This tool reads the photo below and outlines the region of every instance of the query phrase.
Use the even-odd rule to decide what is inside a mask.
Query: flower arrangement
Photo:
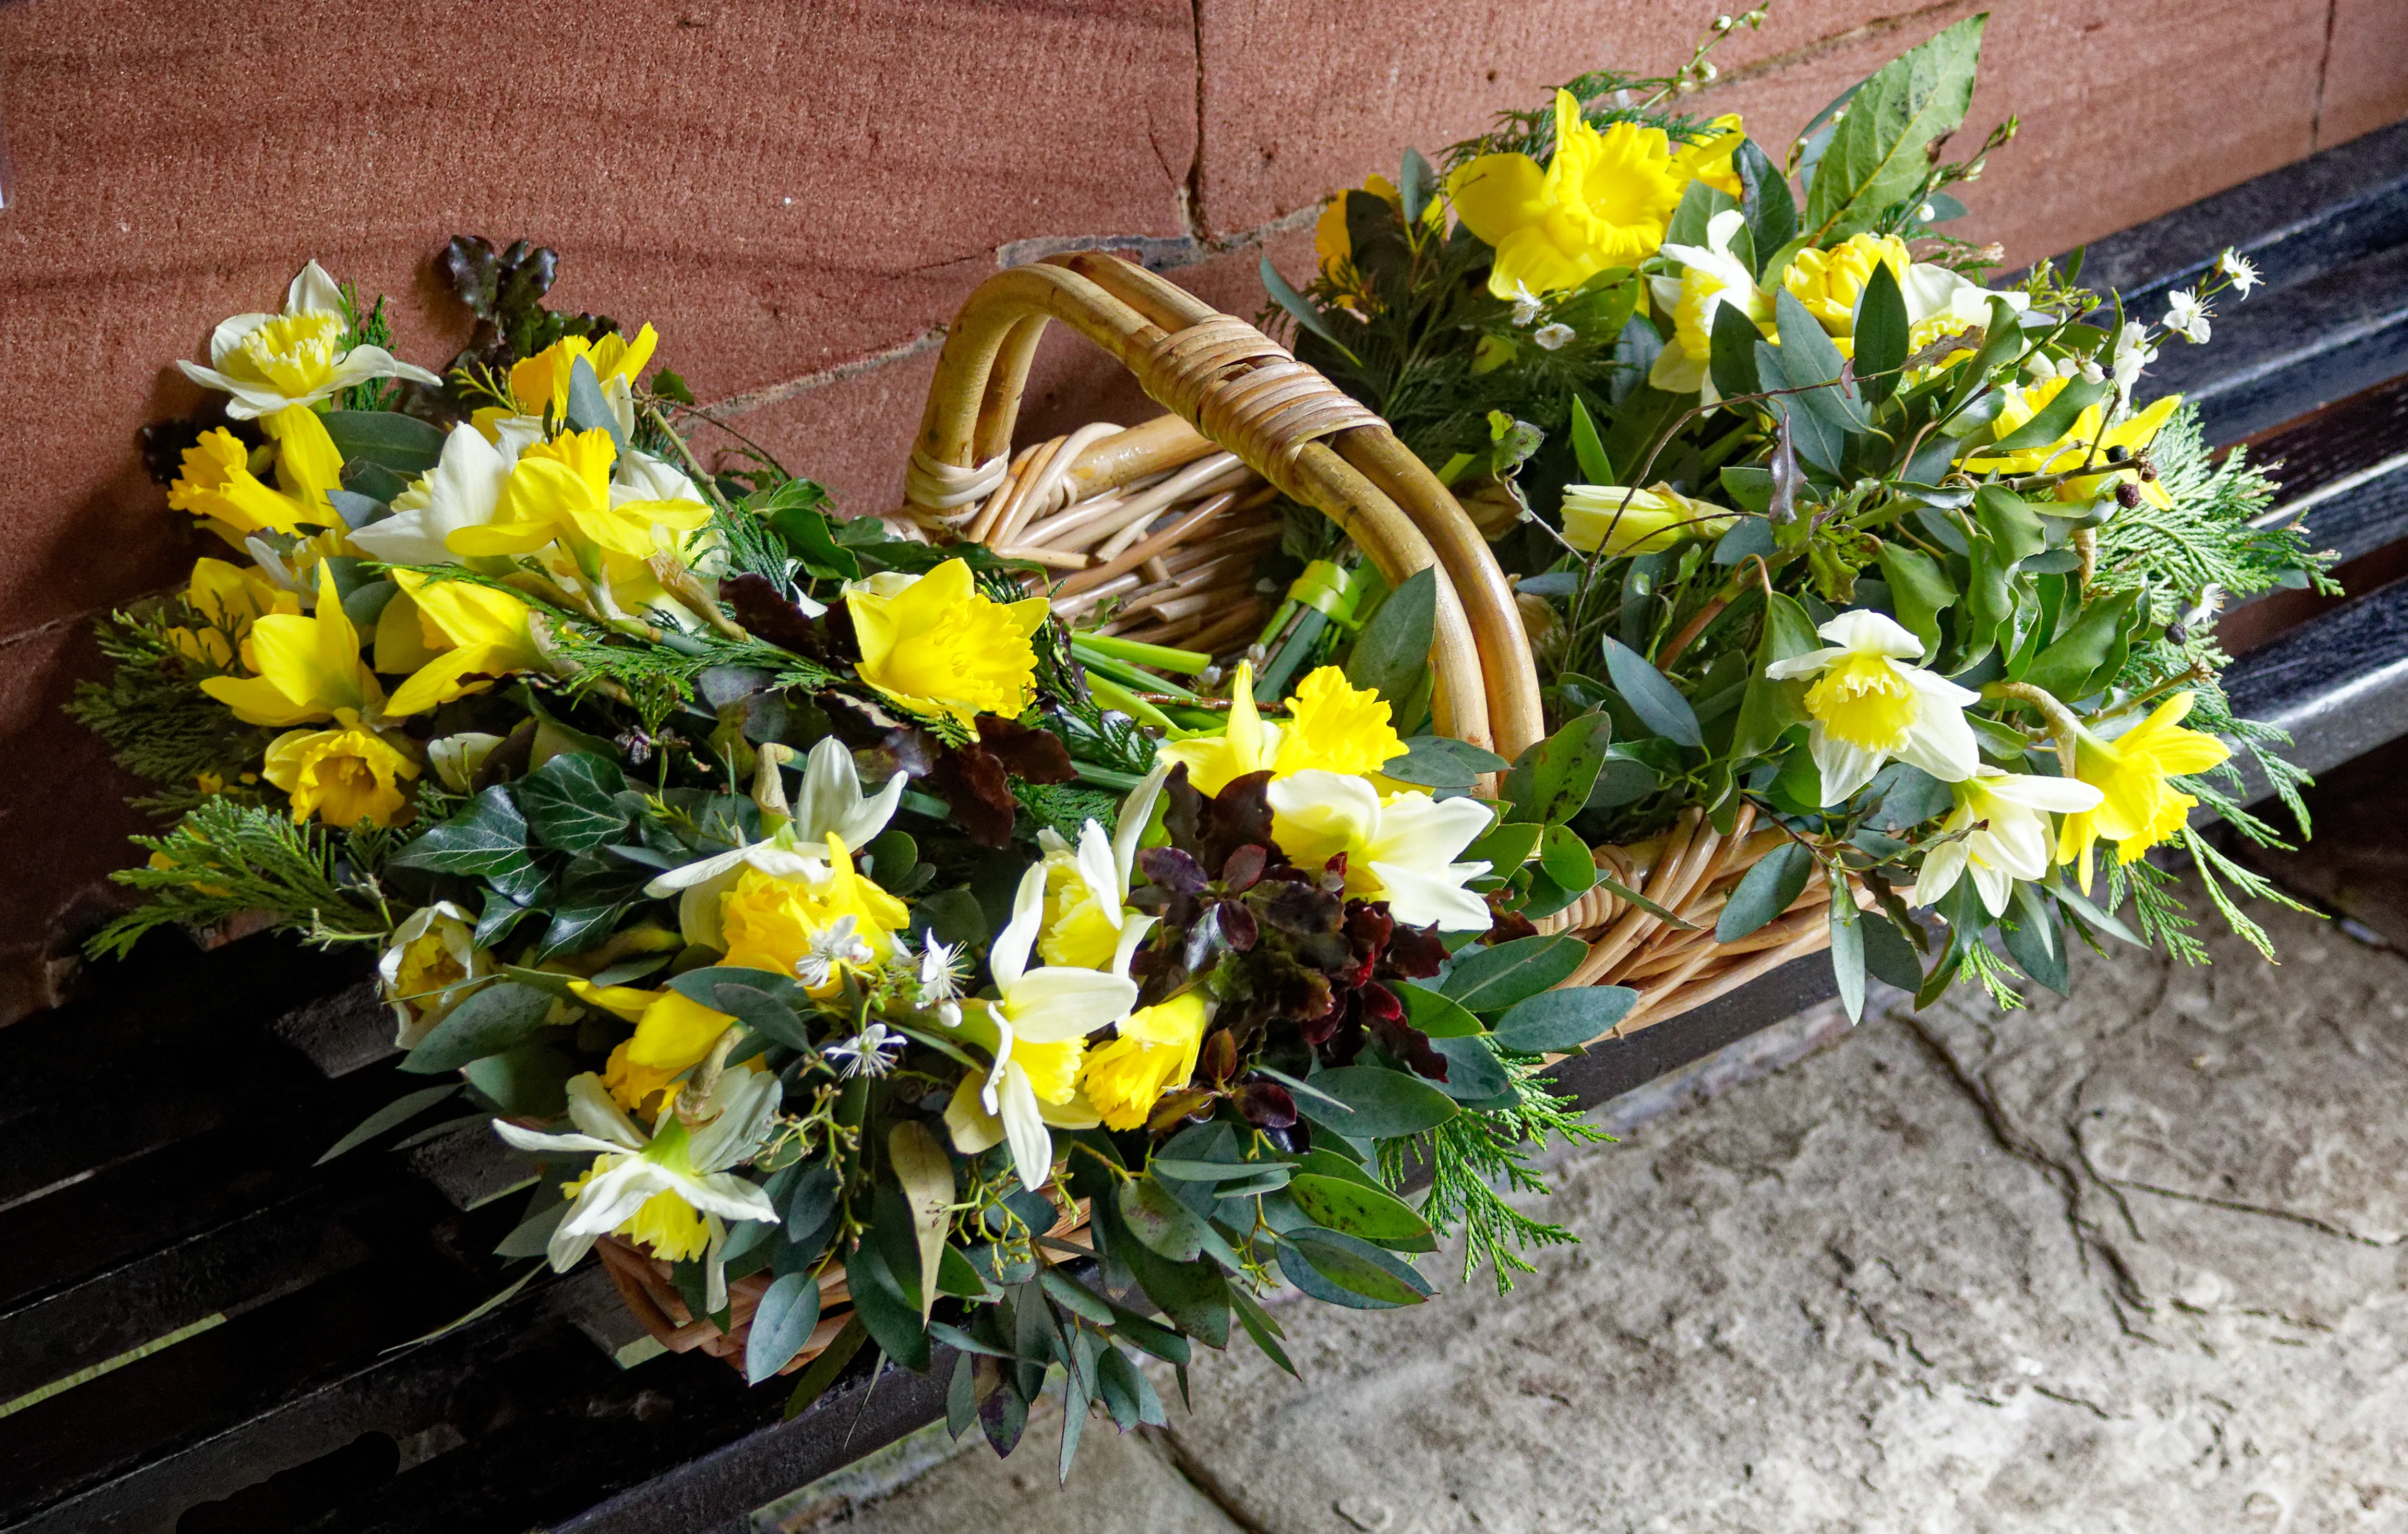
[[[684,436],[700,413],[647,327],[545,309],[552,252],[457,237],[437,265],[479,321],[470,346],[437,373],[393,358],[381,311],[308,264],[276,314],[228,320],[190,376],[224,398],[145,437],[170,506],[221,542],[182,588],[102,625],[115,671],[73,705],[157,791],[145,802],[170,823],[122,880],[149,896],[92,945],[120,954],[153,926],[261,926],[375,949],[406,1071],[435,1078],[346,1137],[347,1151],[465,1094],[528,1163],[536,1189],[501,1254],[566,1269],[600,1244],[624,1291],[806,1405],[867,1346],[908,1369],[956,1350],[949,1416],[1009,1452],[1051,1364],[1068,1377],[1065,1468],[1092,1404],[1125,1427],[1163,1417],[1140,1354],[1176,1369],[1239,1328],[1284,1368],[1271,1284],[1356,1309],[1414,1304],[1433,1292],[1412,1261],[1455,1229],[1503,1285],[1560,1232],[1509,1204],[1546,1139],[1592,1140],[1542,1068],[1612,1030],[1639,993],[1589,981],[1580,914],[1602,896],[1691,927],[1622,878],[1684,813],[1774,832],[1714,914],[1715,941],[1739,944],[1828,888],[1831,958],[1853,1010],[1870,972],[1929,997],[1955,982],[2065,987],[2071,939],[2149,940],[2203,958],[2152,847],[2186,847],[2229,920],[2255,934],[2227,891],[2271,892],[2190,829],[2200,804],[2260,840],[2275,834],[2214,786],[2236,741],[2298,809],[2297,778],[2222,701],[2211,618],[2222,595],[2327,580],[2298,533],[2255,523],[2271,487],[2237,452],[2214,461],[2180,402],[2132,403],[2157,343],[2207,338],[2211,300],[2256,280],[2237,259],[2151,327],[2045,263],[2013,288],[1981,286],[1987,253],[1939,232],[1982,163],[1939,160],[1971,91],[1981,19],[1953,26],[1841,98],[1778,166],[1729,116],[1701,123],[1667,109],[1712,70],[1704,46],[1677,77],[1587,76],[1484,137],[1332,201],[1306,290],[1263,273],[1302,355],[1389,420],[1472,510],[1516,584],[1554,731],[1513,762],[1429,730],[1435,572],[1389,584],[1300,507],[1260,568],[1290,596],[1254,642],[1214,654],[1119,638],[1055,618],[1040,568],[830,506],[752,443],[709,469]]]

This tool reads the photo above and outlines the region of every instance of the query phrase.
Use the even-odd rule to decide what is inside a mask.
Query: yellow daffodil
[[[231,667],[239,646],[257,619],[272,613],[297,616],[301,611],[299,597],[243,567],[205,556],[197,560],[182,600],[205,625],[197,629],[179,627],[168,630],[170,639],[188,659],[223,670]]]
[[[509,377],[511,391],[521,410],[528,415],[560,420],[566,413],[575,362],[581,357],[590,365],[607,397],[626,395],[655,351],[658,337],[648,323],[632,339],[615,331],[595,340],[583,337],[566,337],[541,351],[512,366]],[[633,430],[632,412],[619,423],[624,430]]]
[[[394,1011],[397,1026],[395,1046],[411,1049],[473,991],[474,984],[494,972],[492,955],[474,944],[472,917],[467,910],[447,900],[415,910],[394,931],[378,964],[381,994]]]
[[[1650,368],[1650,386],[1673,394],[1703,393],[1717,399],[1711,379],[1712,334],[1716,310],[1726,304],[1735,305],[1762,330],[1773,318],[1773,300],[1760,290],[1747,265],[1731,249],[1744,223],[1742,213],[1728,208],[1709,219],[1705,247],[1673,243],[1663,246],[1663,256],[1680,265],[1680,275],[1650,278],[1650,292],[1658,308],[1673,316],[1675,334]]]
[[[1148,826],[1172,764],[1159,760],[1124,801],[1110,839],[1095,820],[1084,822],[1075,847],[1051,827],[1040,830],[1039,839],[1045,874],[1043,911],[1038,951],[1047,965],[1102,969],[1111,965],[1129,921],[1128,897],[1140,841]]]
[[[1406,749],[1391,725],[1391,709],[1373,690],[1351,688],[1339,667],[1324,666],[1306,677],[1290,699],[1291,720],[1283,725],[1263,721],[1254,701],[1251,665],[1241,661],[1231,684],[1231,709],[1224,734],[1167,743],[1157,750],[1157,760],[1187,765],[1191,787],[1214,796],[1236,778],[1265,769],[1282,777],[1306,770],[1369,775]]]
[[[282,315],[249,314],[231,317],[217,327],[211,338],[211,366],[180,362],[179,366],[196,383],[232,394],[225,410],[235,419],[249,419],[324,400],[341,390],[379,379],[402,378],[436,388],[442,380],[425,369],[399,362],[380,346],[342,346],[347,328],[341,294],[333,279],[313,260],[292,281]]]
[[[1345,296],[1351,301],[1359,300],[1360,294],[1354,287],[1351,237],[1346,221],[1347,194],[1340,193],[1329,201],[1315,222],[1314,247],[1319,268],[1325,279],[1350,288]],[[1383,200],[1401,213],[1403,203],[1402,192],[1383,175],[1369,175],[1361,190]],[[1434,197],[1426,205],[1422,222],[1433,231],[1443,227],[1444,207]]]
[[[2102,462],[2109,448],[2121,448],[2136,453],[2146,448],[2181,403],[2180,396],[2168,395],[2100,431],[2100,416],[2107,401],[2086,407],[2064,435],[2047,445],[2006,453],[1978,454],[1967,462],[1967,472],[2025,475],[2066,471],[2081,466],[2095,442]],[[2068,386],[2071,378],[2059,376],[2028,386],[2008,388],[1996,425],[1996,436],[2002,438],[2027,423]],[[2110,492],[2117,480],[2138,478],[2135,470],[2126,467],[2065,480],[2047,493],[2060,502],[2086,503]],[[2172,500],[2156,480],[2139,480],[2139,493],[2152,507],[2170,508]]]
[[[386,710],[393,718],[410,715],[491,686],[492,680],[518,672],[546,669],[548,664],[531,631],[532,608],[510,593],[466,580],[438,581],[415,571],[394,570],[393,577],[414,609],[428,650],[438,651],[396,689]],[[380,658],[383,654],[380,621]]]
[[[337,521],[335,513],[322,500],[313,505],[263,482],[251,469],[249,450],[232,433],[221,428],[202,433],[194,446],[183,452],[179,475],[167,491],[168,507],[198,516],[231,545],[239,550],[249,535],[267,531],[294,536]]]
[[[2014,880],[2039,880],[2052,864],[2048,813],[2088,811],[2100,802],[2100,790],[2088,783],[2067,778],[2010,774],[1984,766],[1972,777],[1951,785],[1956,804],[1941,829],[1945,838],[1928,851],[1916,884],[1918,903],[1934,906],[1964,877],[1971,876],[1985,909],[1994,916],[2004,913]]]
[[[1684,179],[1672,163],[1670,140],[1661,129],[1618,122],[1601,132],[1585,122],[1576,99],[1561,90],[1556,94],[1556,149],[1544,171],[1526,154],[1484,155],[1458,168],[1448,179],[1448,195],[1461,222],[1497,251],[1488,288],[1495,296],[1511,300],[1523,291],[1541,295],[1575,289],[1607,267],[1633,265],[1656,251],[1681,196]]]
[[[979,592],[967,563],[954,558],[920,576],[887,571],[850,585],[844,596],[860,645],[859,677],[881,693],[916,713],[943,713],[968,729],[981,712],[1014,719],[1027,707],[1033,693],[1036,658],[1031,637],[1048,617],[1049,606],[1041,596],[1002,605]]]
[[[1922,654],[1922,642],[1893,620],[1865,609],[1842,612],[1816,630],[1830,645],[1767,667],[1766,677],[1773,681],[1816,677],[1806,695],[1810,752],[1820,771],[1823,806],[1844,805],[1889,759],[1903,760],[1943,781],[1957,782],[1972,776],[1979,765],[1977,743],[1962,710],[1980,696],[1909,662]]]
[[[261,774],[272,784],[288,792],[295,822],[316,815],[325,824],[345,829],[366,822],[391,827],[406,819],[408,799],[398,783],[418,777],[419,766],[375,733],[358,724],[357,715],[348,709],[337,711],[337,728],[324,730],[294,729],[279,737],[267,746]]]
[[[255,619],[241,646],[242,661],[255,674],[248,678],[213,677],[201,681],[202,692],[226,705],[245,723],[274,726],[290,726],[331,719],[343,710],[357,714],[376,712],[384,701],[381,686],[361,657],[359,634],[343,609],[330,568],[322,562],[318,573],[318,602],[315,616],[274,612]]]
[[[1782,285],[1808,309],[1844,356],[1853,356],[1853,330],[1857,301],[1877,266],[1888,265],[1904,296],[1913,260],[1904,242],[1897,237],[1857,234],[1828,251],[1800,250],[1782,273]]]
[[[768,1136],[782,1089],[776,1075],[739,1065],[724,1071],[693,1109],[692,1119],[665,1111],[649,1137],[626,1118],[591,1072],[566,1082],[570,1133],[542,1133],[501,1118],[493,1125],[508,1142],[523,1151],[595,1154],[588,1171],[562,1190],[573,1202],[549,1240],[547,1254],[555,1271],[567,1271],[603,1234],[616,1230],[679,1259],[701,1256],[706,1264],[705,1304],[713,1311],[727,1304],[725,1276],[719,1258],[728,1220],[777,1222],[781,1217],[765,1189],[727,1169],[752,1158]]]
[[[702,1062],[735,1019],[694,1001],[674,990],[597,985],[587,980],[570,980],[568,988],[581,1002],[637,1025],[634,1036],[617,1045],[609,1056],[602,1081],[614,1098],[632,1111],[668,1087],[675,1078]]]
[[[1674,147],[1671,153],[1672,167],[1683,181],[1698,180],[1736,199],[1743,196],[1744,189],[1734,164],[1734,156],[1746,136],[1741,115],[1735,113],[1719,115],[1707,124],[1708,134],[1698,141]]]
[[[1118,1025],[1116,1039],[1089,1051],[1081,1084],[1088,1100],[1109,1128],[1121,1132],[1141,1127],[1153,1108],[1168,1091],[1185,1084],[1193,1076],[1211,1011],[1205,991],[1197,987],[1157,1006],[1138,1010]]]
[[[1345,858],[1345,888],[1351,896],[1386,900],[1398,922],[1415,926],[1435,925],[1448,930],[1484,929],[1493,919],[1484,900],[1462,885],[1490,871],[1489,863],[1453,860],[1492,823],[1491,808],[1469,796],[1440,801],[1419,792],[1396,793],[1384,801],[1364,779],[1308,769],[1272,782],[1268,789],[1275,842],[1297,866],[1317,871],[1341,853]]]
[[[2170,696],[2143,720],[2112,740],[2103,740],[2085,730],[2076,736],[2076,772],[2081,781],[2096,787],[2102,796],[2095,808],[2067,815],[2059,829],[2057,861],[2075,867],[2079,885],[2086,894],[2091,888],[2091,849],[2100,839],[2114,840],[2119,863],[2129,863],[2181,830],[2197,798],[2170,787],[2168,778],[2208,771],[2228,760],[2230,750],[2215,737],[2180,726],[2196,699],[2187,690]]]
[[[1583,552],[1601,551],[1609,557],[1663,552],[1684,538],[1715,538],[1729,529],[1734,512],[1684,496],[1663,482],[1652,490],[1608,486],[1567,485],[1563,493],[1562,516],[1565,541]]]
[[[842,978],[832,966],[812,976],[806,963],[832,931],[850,920],[844,938],[858,945],[859,963],[882,962],[894,953],[894,934],[907,926],[910,914],[903,903],[859,872],[842,839],[831,832],[825,839],[827,861],[824,873],[789,879],[745,865],[723,898],[721,921],[726,942],[726,964],[799,977],[814,994],[833,994]]]
[[[587,566],[603,550],[641,560],[670,543],[663,533],[688,534],[710,521],[710,507],[697,501],[641,500],[612,504],[611,473],[618,451],[609,432],[595,428],[529,446],[520,456],[501,490],[493,520],[480,525],[463,525],[447,534],[444,546],[452,553],[469,557],[527,554],[557,541]]]

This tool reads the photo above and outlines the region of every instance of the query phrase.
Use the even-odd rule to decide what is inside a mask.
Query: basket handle
[[[1513,657],[1528,679],[1528,720],[1514,711],[1512,733],[1492,730],[1494,681],[1484,677],[1485,654],[1447,564],[1382,481],[1411,485],[1393,465],[1369,454],[1379,473],[1365,472],[1322,439],[1383,438],[1398,456],[1412,458],[1383,423],[1258,333],[1116,258],[1088,253],[1008,270],[987,280],[967,299],[940,351],[907,482],[914,506],[930,507],[928,487],[972,482],[1008,453],[1030,364],[1048,322],[1062,319],[1129,367],[1146,392],[1240,457],[1279,489],[1336,521],[1392,584],[1424,568],[1438,568],[1437,618],[1432,651],[1438,727],[1459,738],[1517,754],[1535,722],[1537,687],[1526,643]],[[1433,477],[1427,481],[1468,529],[1469,523]],[[1492,610],[1503,581],[1477,595]],[[1501,609],[1515,618],[1508,593]]]

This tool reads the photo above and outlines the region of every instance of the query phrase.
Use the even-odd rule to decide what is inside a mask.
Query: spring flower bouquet
[[[1126,1427],[1163,1416],[1142,1354],[1177,1370],[1238,1327],[1284,1367],[1270,1286],[1359,1309],[1414,1304],[1432,1292],[1412,1261],[1453,1231],[1505,1283],[1529,1245],[1570,1239],[1508,1204],[1548,1136],[1591,1140],[1542,1068],[1613,1028],[1641,999],[1589,963],[1601,902],[1700,933],[1639,887],[1684,816],[1764,843],[1707,916],[1721,945],[1803,918],[1823,929],[1852,1009],[1870,971],[1928,997],[1956,981],[2065,987],[2069,943],[2110,936],[2200,954],[2153,846],[2186,847],[2228,918],[2253,933],[2227,891],[2268,892],[2191,828],[2200,805],[2261,840],[2275,834],[2215,786],[2235,741],[2297,808],[2297,779],[2223,703],[2211,619],[2222,595],[2326,579],[2298,532],[2258,523],[2271,488],[2237,453],[2214,461],[2178,400],[2133,401],[2156,345],[2207,338],[2211,299],[2256,280],[2238,260],[2151,326],[2046,264],[2013,286],[1984,286],[1985,252],[1939,233],[1982,163],[1940,160],[1971,92],[1980,18],[1944,31],[1843,97],[1777,163],[1730,117],[1701,122],[1667,109],[1712,70],[1705,47],[1673,78],[1586,77],[1484,137],[1332,202],[1307,289],[1264,275],[1301,355],[1384,417],[1464,500],[1517,584],[1552,731],[1513,762],[1429,730],[1435,571],[1389,584],[1302,507],[1258,567],[1288,598],[1253,643],[1211,653],[1109,637],[1110,603],[1056,617],[1045,569],[877,517],[834,518],[823,492],[750,444],[706,468],[683,435],[699,413],[646,327],[545,309],[552,252],[458,237],[437,262],[479,327],[439,373],[392,357],[381,312],[309,264],[275,313],[227,320],[191,375],[217,403],[145,435],[170,506],[215,540],[182,591],[118,612],[102,628],[116,670],[76,701],[170,822],[122,880],[148,897],[93,943],[121,954],[153,926],[283,930],[375,950],[405,1071],[430,1078],[335,1147],[361,1146],[464,1096],[524,1161],[533,1192],[500,1254],[565,1270],[595,1252],[656,1336],[795,1383],[797,1411],[865,1352],[924,1371],[951,1353],[951,1422],[1010,1450],[1051,1365],[1068,1376],[1065,1468],[1092,1404]]]

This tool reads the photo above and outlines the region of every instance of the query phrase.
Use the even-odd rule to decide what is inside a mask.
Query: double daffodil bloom
[[[643,1134],[609,1098],[594,1073],[580,1074],[566,1083],[571,1133],[541,1133],[500,1118],[493,1125],[510,1145],[528,1152],[592,1153],[596,1156],[586,1175],[573,1184],[574,1201],[549,1241],[547,1253],[553,1270],[566,1272],[607,1232],[628,1235],[671,1261],[702,1255],[706,1263],[706,1304],[714,1311],[726,1304],[726,1283],[720,1258],[729,1220],[774,1222],[781,1218],[764,1189],[727,1169],[754,1156],[767,1137],[782,1091],[775,1075],[738,1066],[724,1071],[695,1109],[695,1129],[668,1105],[650,1136]]]
[[[1940,829],[1946,838],[1926,854],[1916,884],[1916,899],[1925,906],[1936,905],[1962,878],[1970,876],[1986,910],[1994,916],[2004,913],[2015,880],[2035,881],[2044,876],[2052,862],[2050,812],[2071,813],[2091,810],[2100,802],[2100,790],[2078,780],[2033,775],[2012,775],[1984,765],[1971,778],[1951,784],[1956,805]]]
[[[491,522],[457,527],[443,538],[449,552],[468,557],[529,554],[557,541],[591,575],[599,570],[599,555],[605,551],[640,560],[674,542],[664,534],[690,534],[709,522],[711,510],[704,502],[681,500],[613,500],[611,480],[618,449],[608,432],[597,428],[527,446],[503,484]]]
[[[1086,1099],[1107,1128],[1124,1132],[1142,1126],[1154,1105],[1170,1090],[1185,1084],[1194,1075],[1203,1038],[1212,1012],[1205,989],[1198,986],[1158,1005],[1140,1010],[1119,1023],[1114,1040],[1088,1052],[1080,1083]]]
[[[392,576],[414,608],[428,647],[438,652],[395,690],[386,711],[392,718],[411,715],[491,686],[494,679],[519,672],[547,670],[550,667],[532,632],[533,610],[525,601],[508,592],[466,580],[438,580],[412,570],[394,570]]]
[[[2083,729],[2075,738],[2077,777],[2099,789],[2102,796],[2095,809],[2069,814],[2059,827],[2057,861],[2074,867],[2081,890],[2091,889],[2092,845],[2101,838],[2115,841],[2118,862],[2128,863],[2181,831],[2197,799],[2170,786],[2168,778],[2208,771],[2229,760],[2230,749],[2214,737],[2181,726],[2196,699],[2187,690],[2170,696],[2143,720],[2113,739],[2102,739]]]
[[[1977,742],[1962,710],[1980,695],[1908,662],[1921,655],[1921,642],[1896,621],[1868,609],[1841,612],[1816,630],[1831,645],[1768,667],[1766,676],[1775,681],[1817,677],[1806,695],[1810,752],[1821,773],[1822,805],[1844,805],[1889,759],[1903,760],[1943,781],[1959,782],[1972,776],[1979,765]]]
[[[983,712],[1016,719],[1033,696],[1036,656],[1031,638],[1050,614],[1044,597],[998,604],[978,590],[967,562],[953,558],[919,576],[890,570],[850,584],[844,595],[862,652],[857,671],[862,681],[908,710],[923,714],[942,714],[974,732],[976,716]]]
[[[1632,265],[1656,251],[1683,193],[1684,178],[1672,163],[1670,142],[1663,130],[1624,122],[1599,131],[1585,121],[1575,97],[1556,92],[1556,146],[1544,171],[1526,154],[1488,154],[1464,165],[1448,179],[1448,197],[1462,223],[1497,251],[1488,287],[1494,295],[1511,301],[1522,291],[1541,295],[1575,289],[1608,267]]]
[[[273,613],[298,616],[302,610],[298,597],[245,568],[205,556],[197,560],[182,600],[205,625],[197,629],[178,627],[167,630],[170,639],[186,658],[222,669],[231,667],[239,645],[258,618]]]
[[[1282,778],[1306,769],[1357,775],[1376,773],[1383,764],[1407,750],[1392,727],[1390,707],[1374,690],[1352,688],[1338,667],[1322,667],[1307,676],[1289,698],[1289,719],[1284,725],[1262,720],[1254,700],[1252,665],[1241,661],[1230,685],[1231,709],[1224,734],[1166,743],[1157,750],[1157,761],[1187,766],[1190,784],[1203,794],[1216,795],[1234,779],[1266,769]]]
[[[2110,425],[2100,436],[2100,418],[2105,400],[2084,409],[2064,435],[2047,445],[2004,453],[1977,454],[1964,466],[1969,473],[2022,475],[2063,472],[2081,466],[2095,442],[2102,466],[2108,449],[2120,448],[2135,453],[2144,450],[2179,407],[2181,396],[2168,395]],[[2136,480],[2141,496],[2154,507],[2170,508],[2173,501],[2157,480],[2139,480],[2135,469],[2107,466],[2099,474],[2065,480],[2045,494],[2060,502],[2087,503],[2110,493],[2117,480]],[[2069,385],[2071,378],[2059,376],[2024,387],[2008,388],[1994,431],[2000,439],[2028,423]]]
[[[244,723],[280,727],[328,720],[342,711],[369,716],[380,710],[384,694],[372,670],[361,659],[359,632],[345,613],[329,567],[322,562],[318,571],[318,599],[315,616],[271,612],[255,620],[241,646],[242,659],[254,675],[249,678],[213,677],[200,682],[203,693],[227,705]]]
[[[393,500],[393,515],[352,532],[350,540],[372,558],[394,565],[435,565],[458,563],[461,556],[449,548],[447,540],[454,532],[493,523],[498,511],[502,491],[525,443],[510,437],[493,443],[473,427],[465,423],[454,427],[446,438],[437,466]]]
[[[336,728],[324,730],[295,729],[280,736],[266,747],[261,771],[265,781],[288,792],[295,822],[316,815],[327,824],[346,829],[364,823],[391,826],[407,818],[408,798],[398,784],[420,775],[417,763],[360,723],[358,714],[349,708],[336,710]]]
[[[1386,900],[1397,922],[1456,931],[1486,928],[1494,918],[1483,897],[1462,885],[1491,871],[1486,861],[1456,862],[1455,857],[1490,826],[1491,809],[1469,796],[1438,801],[1420,792],[1398,793],[1384,800],[1363,778],[1307,769],[1273,781],[1268,789],[1275,841],[1294,864],[1310,871],[1340,855],[1345,857],[1345,888],[1348,896]]]
[[[1734,305],[1761,329],[1773,319],[1773,299],[1760,290],[1747,265],[1734,251],[1731,244],[1745,224],[1742,212],[1727,208],[1709,220],[1705,247],[1667,243],[1661,253],[1681,266],[1681,275],[1650,278],[1649,288],[1657,308],[1673,316],[1675,332],[1671,341],[1659,353],[1647,380],[1652,387],[1672,394],[1705,394],[1709,399],[1718,398],[1711,379],[1712,334],[1716,311],[1726,304]]]
[[[1899,237],[1858,234],[1828,250],[1799,250],[1782,273],[1782,284],[1813,315],[1843,356],[1853,356],[1853,332],[1856,307],[1866,284],[1880,266],[1888,266],[1903,298],[1909,284],[1911,254]]]
[[[989,965],[1000,998],[976,1010],[965,1008],[962,1031],[974,1039],[992,1028],[992,1068],[982,1082],[967,1077],[946,1116],[957,1148],[968,1154],[1007,1140],[1022,1184],[1032,1191],[1043,1188],[1054,1162],[1046,1109],[1072,1109],[1071,1120],[1096,1121],[1077,1099],[1076,1081],[1087,1037],[1129,1016],[1139,987],[1125,974],[1127,961],[1154,925],[1154,917],[1134,917],[1123,926],[1111,971],[1028,964],[1044,918],[1045,869],[1040,863],[1026,870],[1016,894],[1013,915],[990,950]]]
[[[1602,552],[1610,557],[1663,552],[1685,538],[1714,538],[1730,529],[1735,512],[1681,495],[1664,482],[1651,490],[1611,486],[1567,485],[1563,493],[1562,514],[1564,541],[1584,552]]]
[[[211,336],[211,366],[179,361],[179,366],[193,381],[231,394],[226,414],[236,419],[252,419],[294,406],[311,406],[348,387],[385,378],[399,378],[438,388],[442,380],[427,370],[398,361],[380,346],[340,344],[347,330],[341,294],[334,280],[312,259],[292,281],[282,315],[259,313],[233,316],[220,324]]]

